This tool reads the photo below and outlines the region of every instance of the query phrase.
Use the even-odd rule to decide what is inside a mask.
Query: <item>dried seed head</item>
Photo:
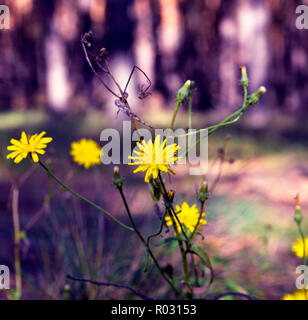
[[[105,58],[108,56],[108,52],[106,48],[101,48],[99,52],[99,56]]]

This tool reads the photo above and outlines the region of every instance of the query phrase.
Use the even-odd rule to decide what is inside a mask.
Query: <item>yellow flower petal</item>
[[[8,146],[7,149],[9,151],[14,151],[6,156],[9,159],[14,159],[14,163],[19,163],[31,153],[32,158],[34,162],[38,162],[39,160],[38,154],[44,154],[46,150],[43,150],[47,147],[47,143],[51,142],[52,138],[41,138],[47,133],[44,131],[39,134],[35,134],[28,137],[24,130],[21,134],[20,140],[12,139],[10,141],[12,145]]]

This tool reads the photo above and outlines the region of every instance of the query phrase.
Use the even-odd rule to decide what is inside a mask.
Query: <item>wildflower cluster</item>
[[[134,232],[139,238],[144,246],[148,258],[152,260],[163,278],[177,296],[183,299],[192,298],[196,296],[194,288],[200,286],[199,275],[197,269],[201,269],[202,285],[207,284],[207,291],[212,283],[214,278],[213,268],[210,260],[202,245],[195,241],[195,233],[203,231],[202,227],[208,223],[204,218],[206,210],[206,202],[209,198],[208,183],[203,182],[196,196],[198,203],[191,206],[185,201],[174,206],[175,191],[169,190],[165,183],[164,177],[168,174],[176,175],[173,167],[179,158],[177,154],[179,147],[176,143],[167,144],[168,138],[163,140],[161,136],[157,135],[154,140],[147,140],[141,139],[129,159],[134,160],[128,165],[137,166],[133,173],[145,172],[144,181],[149,184],[151,194],[153,198],[155,207],[160,211],[160,206],[164,206],[164,215],[160,215],[160,231],[145,238],[139,230],[126,198],[124,186],[125,179],[121,175],[118,167],[114,168],[113,183],[119,192],[130,222],[130,226],[126,225],[106,210],[73,190],[52,172],[51,168],[40,161],[39,155],[44,155],[48,144],[53,140],[49,137],[45,137],[45,131],[38,134],[28,135],[23,131],[19,140],[11,139],[11,145],[6,148],[12,152],[7,155],[7,159],[14,159],[14,163],[19,163],[30,154],[35,163],[39,162],[41,166],[48,174],[52,178],[66,190],[76,197],[103,213],[127,230]],[[112,74],[107,60],[108,54],[106,49],[101,49],[99,56],[90,55],[87,49],[91,47],[90,38],[91,34],[87,33],[81,39],[84,52],[92,70],[104,85],[117,99],[116,105],[129,116],[137,131],[138,127],[137,122],[146,125],[136,114],[132,112],[128,103],[127,84],[123,91]],[[176,240],[181,253],[184,276],[180,282],[175,281],[161,265],[151,246],[150,239],[163,235],[163,228],[173,227],[175,237],[163,239],[163,243]],[[82,138],[81,140],[72,142],[70,152],[73,161],[86,169],[100,164],[103,152],[97,142],[91,139]],[[249,106],[256,104],[265,92],[265,88],[261,87],[258,91],[248,96],[247,91],[248,84],[247,69],[242,67],[242,84],[244,91],[244,97],[242,107],[216,125],[198,130],[208,130],[210,135],[220,127],[237,122]],[[191,127],[191,113],[192,99],[195,89],[195,83],[189,80],[177,91],[176,102],[169,129],[173,129],[179,107],[188,100],[189,103],[189,127]],[[92,64],[99,62],[98,66],[106,75],[111,77],[119,91],[115,93],[102,78],[98,76]],[[303,253],[300,241],[292,248],[298,256]],[[141,97],[147,97],[150,84],[142,93]],[[204,269],[208,269],[210,273],[209,279],[206,278]],[[165,201],[160,203],[160,198]],[[201,142],[197,140],[196,145]],[[302,296],[297,292],[298,297]]]

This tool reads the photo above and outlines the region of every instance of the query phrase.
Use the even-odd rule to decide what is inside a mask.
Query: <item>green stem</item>
[[[122,187],[118,186],[117,188],[119,191],[123,202],[130,220],[134,230],[141,241],[146,248],[152,259],[154,263],[158,269],[161,275],[166,281],[175,293],[177,296],[181,296],[182,298],[186,298],[181,293],[175,286],[171,280],[166,276],[155,256],[140,232],[137,227],[132,216],[123,191]]]
[[[177,100],[176,103],[173,115],[170,126],[170,129],[173,130],[174,125],[176,117],[179,107],[181,103],[181,101],[179,100]]]
[[[173,207],[171,203],[170,206],[170,208],[168,208],[168,210],[170,209],[171,210],[178,223],[180,226],[182,232],[187,242],[189,239],[185,232],[185,231],[177,216],[176,212]],[[162,192],[163,196],[167,201],[167,191],[162,178],[161,175],[160,171],[159,173],[159,177],[160,183],[162,187]]]
[[[14,298],[18,300],[21,298],[22,292],[22,280],[21,269],[20,248],[20,232],[19,211],[18,207],[19,197],[19,191],[17,188],[13,188],[12,207],[13,216],[14,234],[14,253],[15,263],[16,285],[16,294]]]
[[[192,94],[190,94],[189,99],[188,117],[188,125],[191,132],[192,129]],[[188,145],[192,144],[191,143],[191,137],[189,134]]]
[[[297,223],[299,233],[301,238],[303,242],[303,265],[307,266],[306,265],[307,259],[306,252],[306,248],[305,237],[300,223]]]
[[[202,214],[204,210],[204,206],[205,202],[204,201],[200,201],[200,208],[198,220],[196,226],[195,226],[193,231],[190,237],[190,239],[194,239],[193,238],[199,225],[200,221],[202,217]]]
[[[39,163],[42,167],[45,171],[46,170],[49,175],[58,183],[65,189],[78,198],[84,201],[92,206],[101,212],[107,215],[108,216],[117,223],[126,229],[132,231],[134,231],[134,229],[126,225],[113,216],[113,215],[104,209],[94,203],[76,192],[69,187],[65,184],[57,177],[56,177],[50,169],[44,164],[40,161],[39,162]]]
[[[208,130],[208,136],[215,132],[218,128],[227,125],[231,124],[238,121],[242,115],[243,113],[250,105],[247,101],[247,87],[243,87],[244,91],[244,95],[242,107],[227,117],[219,123],[213,126],[212,126],[198,130],[195,132],[177,136],[175,137],[187,136],[193,134],[201,133],[202,132]],[[196,143],[186,150],[184,156],[186,156],[192,148],[199,144],[201,140],[201,138],[196,141]],[[179,155],[182,156],[184,155]]]
[[[192,129],[192,93],[189,97],[189,104],[188,113],[189,129]]]
[[[180,238],[180,236],[175,219],[173,218],[176,217],[177,221],[181,229],[187,240],[187,247],[189,246],[189,242],[190,240],[186,235],[184,231],[183,227],[176,214],[174,210],[171,206],[171,203],[170,205],[167,209],[169,213],[178,241],[179,246],[182,258],[183,266],[185,277],[186,282],[187,284],[191,289],[192,294],[193,294],[193,290],[190,283],[190,279],[188,265],[187,261],[186,252],[184,248],[183,242]],[[165,197],[165,202],[168,203],[170,199],[167,199],[168,195],[160,172],[159,173],[159,179],[164,192],[163,196]]]
[[[303,242],[303,265],[306,266],[307,257],[306,256],[306,249],[305,236],[302,229],[301,224],[302,223],[297,223],[299,233],[301,238]],[[304,290],[305,294],[305,300],[308,300],[308,290],[305,286]]]
[[[170,208],[169,210],[169,214],[172,221],[173,226],[177,237],[182,258],[183,263],[183,267],[185,276],[186,283],[190,286],[190,279],[188,266],[187,259],[184,247],[183,242],[184,241],[180,240],[180,235],[178,230],[177,225],[172,212]]]

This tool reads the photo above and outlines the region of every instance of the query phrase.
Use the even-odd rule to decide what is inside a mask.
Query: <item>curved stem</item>
[[[126,229],[132,231],[134,231],[134,229],[128,226],[120,221],[116,218],[110,213],[96,204],[79,194],[73,190],[65,184],[57,177],[56,177],[50,169],[44,164],[43,164],[40,160],[39,163],[42,167],[45,171],[46,170],[49,175],[58,183],[65,189],[78,198],[84,201],[92,206],[101,212],[107,215],[108,216],[117,223]]]
[[[20,244],[20,231],[19,212],[18,208],[19,196],[19,191],[17,188],[13,188],[13,192],[12,207],[13,214],[14,236],[14,254],[15,262],[16,284],[16,297],[18,300],[21,298],[22,290],[22,278],[21,273]]]
[[[173,115],[170,126],[170,129],[173,130],[174,125],[176,117],[181,101],[179,100],[177,100],[176,103]]]
[[[193,231],[190,237],[190,239],[194,239],[193,238],[199,225],[200,221],[202,217],[203,209],[204,211],[204,206],[205,202],[203,201],[201,201],[200,204],[199,215],[198,220],[196,226],[195,226]]]
[[[100,286],[110,286],[118,288],[124,288],[129,290],[134,294],[145,300],[154,300],[156,299],[147,296],[139,292],[133,288],[127,285],[115,283],[102,282],[88,279],[78,278],[74,277],[70,275],[67,275],[67,278],[74,281],[84,282],[89,283]]]
[[[182,258],[184,272],[185,276],[185,280],[187,284],[190,288],[193,295],[193,289],[190,283],[190,281],[189,270],[187,261],[186,252],[184,248],[183,242],[180,238],[180,235],[176,223],[178,223],[187,241],[187,246],[189,246],[189,242],[190,240],[186,235],[184,231],[183,227],[176,214],[170,203],[170,205],[167,209],[167,207],[165,208],[169,211],[169,215],[172,221],[173,226],[177,237],[180,250]],[[167,198],[167,191],[161,176],[161,174],[159,171],[159,178],[164,194],[165,202],[166,202],[170,201]],[[175,217],[177,218],[177,222],[175,221]]]
[[[185,232],[185,231],[177,216],[176,212],[173,207],[171,203],[170,206],[170,208],[167,208],[169,209],[176,219],[186,240],[187,241],[189,241],[189,239]],[[167,191],[161,176],[161,174],[159,171],[159,178],[162,189],[163,196],[166,200],[167,198]]]
[[[116,186],[119,191],[123,202],[130,220],[134,230],[139,238],[146,248],[152,259],[154,263],[158,269],[161,275],[166,281],[175,293],[178,296],[182,296],[180,297],[185,298],[181,293],[175,286],[172,281],[168,278],[162,269],[158,261],[151,250],[146,241],[141,234],[136,225],[132,216],[121,186]]]
[[[219,295],[218,295],[211,300],[218,300],[224,297],[229,296],[237,296],[245,298],[249,300],[260,300],[254,297],[243,293],[235,292],[225,292],[227,293],[223,293]]]
[[[250,105],[247,101],[248,96],[247,91],[247,87],[244,86],[243,89],[244,89],[244,93],[243,102],[241,108],[236,111],[227,117],[219,123],[213,126],[212,126],[195,131],[197,132],[193,132],[186,134],[177,136],[175,137],[188,136],[194,134],[200,133],[204,131],[208,130],[208,132],[207,136],[211,135],[213,133],[219,128],[226,125],[232,124],[238,121],[242,115],[243,113]],[[201,144],[200,143],[202,139],[200,138],[193,145],[186,149],[184,156],[186,156],[192,148],[199,144]],[[179,156],[183,156],[182,154]]]
[[[147,245],[148,247],[150,246],[150,242],[151,238],[155,237],[161,234],[161,233],[163,229],[163,227],[165,223],[165,218],[168,212],[166,209],[162,218],[160,227],[159,231],[153,234],[152,234],[149,236],[148,237],[146,243],[147,241]]]
[[[306,257],[307,253],[306,248],[305,237],[303,231],[301,227],[301,224],[297,224],[298,226],[298,230],[301,238],[303,242],[303,265],[305,265],[306,267],[307,255]]]

